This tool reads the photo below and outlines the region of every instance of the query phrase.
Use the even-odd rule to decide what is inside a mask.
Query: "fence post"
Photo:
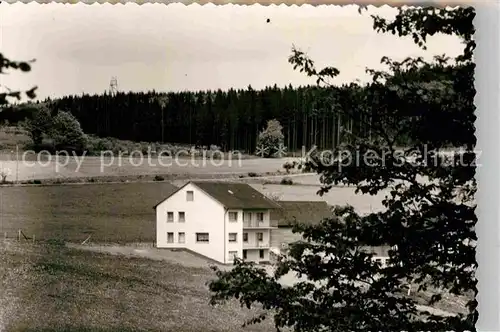
[[[33,243],[34,245],[35,241],[35,234],[33,234],[33,239],[32,237]]]
[[[20,243],[21,239],[21,231],[19,228],[18,233],[18,240]]]
[[[89,235],[81,244],[81,245],[85,245],[87,242],[91,237],[91,235]]]

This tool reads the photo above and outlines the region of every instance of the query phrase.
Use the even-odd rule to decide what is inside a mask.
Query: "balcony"
[[[243,224],[243,228],[246,229],[270,229],[277,228],[272,226],[268,223],[266,222],[250,221],[252,222],[246,221],[244,221]]]
[[[265,249],[270,248],[270,246],[269,242],[257,241],[250,241],[246,242],[243,242],[243,249]]]

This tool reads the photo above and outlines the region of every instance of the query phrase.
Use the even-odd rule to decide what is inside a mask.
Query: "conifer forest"
[[[346,131],[358,136],[369,137],[371,133],[370,127],[372,115],[366,115],[368,107],[359,112],[361,119],[344,116],[343,110],[349,109],[351,114],[355,113],[353,108],[362,108],[366,99],[365,88],[354,84],[337,87],[304,86],[296,88],[289,86],[282,88],[275,86],[256,91],[250,85],[247,89],[222,91],[176,92],[160,93],[153,91],[149,92],[105,93],[98,95],[89,95],[67,96],[53,100],[47,99],[38,105],[48,105],[51,109],[71,112],[79,121],[85,133],[133,141],[175,143],[203,146],[217,145],[223,150],[237,150],[247,152],[254,152],[258,133],[264,128],[268,120],[277,119],[283,127],[285,143],[289,151],[298,151],[303,147],[308,148],[314,146],[324,149],[335,148],[343,138],[342,133]],[[37,104],[25,104],[4,110],[1,120],[15,123],[30,115],[31,111],[37,108]]]

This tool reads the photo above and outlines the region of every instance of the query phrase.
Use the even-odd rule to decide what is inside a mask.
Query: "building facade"
[[[275,202],[247,184],[239,183],[204,181],[190,182],[179,188],[155,206],[156,214],[156,247],[161,248],[189,250],[223,264],[232,264],[235,257],[259,263],[273,260],[273,253],[286,255],[289,244],[302,239],[302,235],[292,232],[293,223],[317,224],[325,218],[332,217],[332,208],[323,201],[285,201]],[[373,259],[385,265],[388,258],[386,247],[366,248],[373,251],[375,255]]]
[[[156,244],[158,248],[181,249],[187,249],[207,257],[220,263],[229,264],[237,257],[250,261],[260,262],[269,261],[269,251],[271,243],[271,210],[281,207],[247,184],[239,183],[200,181],[187,183],[161,202],[155,206],[156,214]]]

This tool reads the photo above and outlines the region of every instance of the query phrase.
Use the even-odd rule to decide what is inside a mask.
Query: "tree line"
[[[255,90],[250,86],[246,89],[236,89],[209,91],[160,93],[155,91],[135,93],[131,92],[74,95],[36,103],[12,106],[0,114],[3,119],[13,123],[29,118],[38,105],[47,105],[50,109],[69,112],[75,116],[85,133],[103,137],[110,137],[126,140],[149,142],[176,143],[204,146],[216,145],[225,151],[230,149],[254,153],[259,132],[263,130],[268,120],[277,119],[283,128],[284,142],[289,151],[299,151],[304,147],[308,148],[315,146],[325,149],[336,148],[347,133],[363,137],[371,137],[371,115],[364,111],[357,117],[343,115],[346,109],[353,110],[357,108],[366,110],[373,108],[363,106],[367,101],[365,87],[353,84],[336,87],[307,86],[294,88],[290,85],[280,88],[275,85],[261,90]]]

